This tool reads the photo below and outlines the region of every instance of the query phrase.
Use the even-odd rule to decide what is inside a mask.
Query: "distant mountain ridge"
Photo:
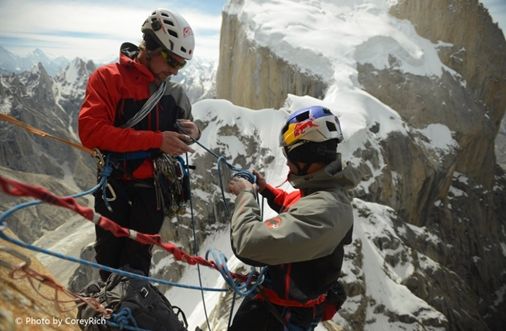
[[[41,63],[49,74],[53,77],[55,75],[67,66],[71,61],[64,57],[51,58],[38,48],[31,53],[25,56],[19,56],[0,46],[0,73],[17,73],[31,69],[35,64]]]
[[[76,58],[72,60],[62,57],[51,58],[40,49],[36,49],[26,56],[19,56],[0,46],[0,74],[5,74],[14,73],[19,74],[26,71],[33,71],[40,63],[43,67],[45,72],[55,80],[65,85],[59,93],[70,94],[75,93],[74,97],[83,96],[84,90],[88,75],[92,71],[97,67],[106,63],[96,63],[91,60],[86,61],[80,58]],[[175,82],[182,84],[185,88],[190,99],[193,102],[206,98],[214,98],[216,93],[214,84],[217,67],[217,63],[214,61],[196,57],[176,76],[172,78]],[[80,78],[75,77],[76,71],[83,70],[82,66],[86,66],[89,72]],[[114,62],[118,59],[112,59],[108,62]],[[79,82],[75,82],[76,78]],[[74,86],[70,85],[78,84]]]

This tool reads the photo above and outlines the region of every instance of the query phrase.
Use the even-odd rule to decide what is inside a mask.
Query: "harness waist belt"
[[[118,153],[107,153],[111,161],[126,161],[130,160],[147,159],[152,157],[153,153],[152,151],[140,151],[136,152]]]
[[[274,291],[270,289],[266,288],[261,288],[260,293],[255,296],[255,299],[261,299],[266,300],[276,305],[284,307],[307,308],[311,308],[316,306],[322,303],[326,300],[327,295],[323,294],[313,299],[311,299],[305,302],[302,302],[290,299],[286,299],[282,298]]]

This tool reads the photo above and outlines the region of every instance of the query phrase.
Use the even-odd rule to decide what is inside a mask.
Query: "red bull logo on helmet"
[[[189,36],[193,35],[193,32],[190,26],[187,26],[183,28],[183,37],[185,38]]]
[[[313,118],[307,120],[296,124],[294,130],[294,137],[297,137],[305,133],[305,131],[309,128],[313,127],[317,127],[319,126],[315,123]]]

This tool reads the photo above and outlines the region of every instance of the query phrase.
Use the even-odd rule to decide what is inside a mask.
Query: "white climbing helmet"
[[[195,43],[192,29],[186,20],[180,15],[165,9],[156,9],[145,21],[142,26],[141,33],[154,35],[159,43],[169,51],[187,60],[191,60],[193,55]]]

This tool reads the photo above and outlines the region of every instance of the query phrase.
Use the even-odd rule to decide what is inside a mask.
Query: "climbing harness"
[[[261,300],[265,300],[276,305],[284,307],[297,308],[311,308],[316,306],[322,303],[326,300],[327,294],[322,294],[317,297],[313,299],[310,299],[305,302],[301,302],[296,300],[282,298],[274,291],[266,287],[262,287],[261,293],[257,294],[255,298]]]

